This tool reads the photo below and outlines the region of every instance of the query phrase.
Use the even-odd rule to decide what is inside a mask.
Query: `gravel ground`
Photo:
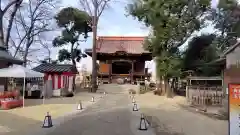
[[[216,120],[195,112],[188,111],[179,106],[178,104],[182,104],[186,103],[185,98],[181,97],[176,97],[172,99],[167,99],[166,97],[153,95],[153,93],[147,93],[145,94],[136,96],[136,101],[139,103],[141,111],[145,113],[153,124],[152,126],[154,127],[157,134],[158,135],[227,135],[228,133],[228,125],[227,121],[223,120]]]
[[[51,99],[48,104],[72,104],[72,110],[67,109],[69,112],[69,116],[59,117],[54,121],[54,127],[49,129],[44,129],[38,128],[42,125],[42,121],[39,119],[27,117],[25,116],[35,116],[31,114],[37,113],[41,110],[33,109],[37,112],[24,111],[24,117],[16,113],[11,113],[7,111],[0,111],[0,131],[6,131],[3,133],[0,132],[1,135],[42,135],[64,135],[68,134],[75,135],[154,135],[154,134],[150,127],[149,130],[145,132],[141,132],[137,129],[139,123],[140,113],[144,113],[152,124],[151,126],[154,128],[155,134],[160,135],[227,135],[227,121],[212,119],[203,115],[185,110],[180,107],[178,103],[184,104],[187,101],[182,97],[176,97],[173,99],[169,99],[160,96],[156,96],[151,93],[147,93],[142,95],[137,95],[135,96],[137,104],[140,108],[140,112],[132,112],[132,104],[128,94],[128,89],[135,88],[137,86],[127,85],[108,84],[100,86],[98,93],[94,94],[94,96],[98,97],[100,92],[106,91],[108,94],[102,98],[97,98],[99,100],[93,104],[89,103],[92,95],[87,93],[77,97],[66,100],[59,99],[55,100]],[[74,104],[80,99],[86,99],[90,105],[80,112],[70,114],[74,109]],[[57,110],[55,107],[53,110]]]
[[[17,108],[9,110],[0,110],[0,134],[3,135],[27,134],[29,132],[34,132],[40,129],[43,123],[44,118],[47,112],[49,112],[52,117],[53,121],[53,123],[59,123],[64,120],[63,119],[64,116],[73,114],[78,112],[78,110],[76,110],[77,104],[80,100],[82,101],[84,109],[92,105],[94,103],[90,102],[93,95],[94,96],[96,100],[95,104],[100,98],[100,93],[79,92],[73,97],[56,98],[46,99],[44,104],[42,104],[42,99],[26,99],[26,107],[22,108]]]

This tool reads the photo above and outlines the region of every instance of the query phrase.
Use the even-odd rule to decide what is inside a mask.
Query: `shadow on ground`
[[[160,123],[162,122],[155,116],[146,115],[147,122],[148,122],[151,127],[152,128],[153,128],[156,134],[157,135],[184,135],[184,133],[179,132],[175,132],[171,131],[171,129],[167,127],[164,123]]]
[[[194,113],[198,113],[213,119],[219,120],[223,120],[227,121],[228,120],[228,116],[225,116],[220,114],[208,112],[205,112],[198,109],[200,111],[196,111],[197,107],[192,106],[182,105],[179,104],[179,105],[181,108]]]
[[[145,114],[147,119],[151,126],[155,131],[157,135],[204,135],[204,134],[208,135],[212,134],[213,135],[226,135],[228,130],[227,129],[227,122],[218,120],[214,120],[202,115],[189,112],[180,108],[175,110],[170,110],[147,108],[141,108],[141,109]]]
[[[157,135],[184,135],[184,133],[179,133],[171,131],[165,124],[161,124],[160,126],[159,122],[160,124],[160,121],[157,117],[153,116],[146,116],[146,118],[151,127],[153,128],[156,134]]]

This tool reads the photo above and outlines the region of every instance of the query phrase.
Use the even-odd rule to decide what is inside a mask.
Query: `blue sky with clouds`
[[[130,16],[126,16],[127,12],[126,13],[125,7],[127,6],[128,0],[114,0],[110,2],[110,8],[107,8],[102,15],[99,21],[98,30],[98,36],[120,36],[118,35],[125,36],[147,36],[149,32],[149,29],[147,28],[141,23],[136,20]],[[80,7],[78,0],[62,0],[62,7],[72,6],[75,7]],[[91,57],[87,57],[89,58],[82,59],[80,63],[79,62],[78,67],[80,67],[84,64],[90,72],[92,68],[91,63]],[[81,43],[81,49],[91,48],[92,46],[92,39],[91,37],[85,42]],[[212,32],[213,28],[210,26],[200,31],[195,34],[199,34],[203,32]],[[52,53],[52,58],[55,59],[57,58],[57,54],[58,50],[59,49],[53,48]],[[155,64],[152,62],[148,63],[147,63],[150,68],[151,71],[155,70],[154,67]],[[213,6],[215,6],[218,0],[213,0]]]
[[[135,20],[130,16],[126,17],[127,12],[126,12],[125,8],[127,5],[127,0],[123,0],[119,1],[113,1],[109,3],[110,5],[103,13],[99,21],[98,30],[98,36],[147,36],[149,32],[149,29],[147,28],[142,24],[136,20]],[[63,0],[62,3],[62,7],[72,6],[75,7],[80,7],[78,0]],[[89,58],[82,59],[80,63],[77,65],[80,67],[84,64],[86,65],[88,70],[91,70],[91,57],[87,57]],[[91,48],[92,46],[92,36],[90,33],[89,37],[86,42],[81,43],[81,49]],[[52,58],[56,60],[57,56],[58,49],[53,48],[52,54]]]

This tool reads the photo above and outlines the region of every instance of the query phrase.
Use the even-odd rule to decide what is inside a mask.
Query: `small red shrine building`
[[[45,74],[44,79],[44,81],[51,80],[52,80],[52,89],[55,91],[59,90],[62,88],[68,88],[68,91],[74,91],[74,81],[75,77],[78,72],[76,67],[74,65],[66,64],[59,64],[44,63],[32,69],[34,70]],[[60,90],[59,92],[56,93],[60,93]]]
[[[146,37],[123,36],[100,36],[98,37],[97,38],[97,60],[99,60],[99,64],[98,77],[102,79],[104,81],[112,82],[116,82],[116,79],[121,78],[126,78],[132,82],[132,83],[137,81],[138,80],[144,79],[146,78],[150,79],[150,75],[145,67],[145,61],[151,61],[152,59],[152,54],[148,51],[143,48],[143,44]],[[87,49],[86,48],[85,53],[92,57],[92,49]]]

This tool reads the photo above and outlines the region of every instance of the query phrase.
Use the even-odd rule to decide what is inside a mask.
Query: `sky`
[[[127,12],[126,12],[125,8],[127,5],[127,0],[122,0],[118,1],[114,0],[115,1],[110,2],[110,8],[107,8],[103,13],[99,21],[98,28],[98,36],[147,36],[149,33],[149,28],[145,27],[141,22],[139,22],[132,17],[130,16],[126,16]],[[80,69],[84,64],[89,72],[92,68],[92,62],[91,57],[88,57],[83,59],[77,65]],[[62,7],[66,7],[71,6],[76,7],[80,7],[78,0],[62,0]],[[91,48],[92,46],[92,37],[89,37],[86,42],[84,42],[80,43],[81,49],[83,50],[87,48]],[[154,72],[155,70],[155,63],[152,61],[146,63],[146,67],[148,67],[150,72]],[[52,48],[52,52],[51,56],[53,59],[57,59],[57,55],[59,48]],[[205,28],[199,32],[195,33],[197,34],[209,32],[212,32],[213,30],[212,26],[208,26],[210,27]],[[215,7],[218,0],[213,0],[212,2],[212,6]]]
[[[130,16],[126,17],[127,11],[126,13],[125,8],[127,5],[127,1],[125,0],[121,0],[121,2],[115,1],[109,3],[110,7],[105,10],[102,15],[99,21],[98,28],[98,36],[147,36],[150,30],[141,23],[136,20],[135,20]],[[92,64],[91,57],[87,57],[87,58],[82,59],[80,63],[79,62],[77,66],[81,69],[82,65],[86,65],[88,71],[91,71],[92,67]],[[76,7],[80,7],[78,1],[76,0],[63,0],[61,4],[65,7],[70,6]],[[84,42],[80,43],[80,48],[83,50],[87,48],[91,48],[92,46],[92,38],[90,33],[89,35],[90,37],[88,38],[86,42]],[[57,58],[57,54],[58,50],[59,49],[53,48],[52,53],[52,58],[55,59]]]

